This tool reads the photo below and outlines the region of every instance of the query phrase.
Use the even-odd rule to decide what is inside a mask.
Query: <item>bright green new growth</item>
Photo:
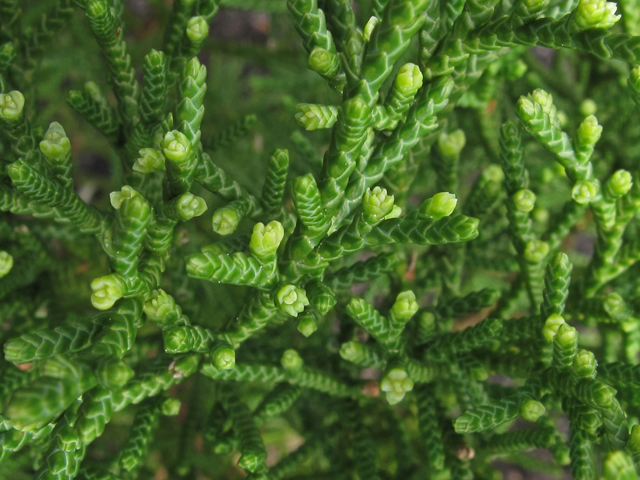
[[[277,291],[276,298],[277,303],[280,309],[290,315],[296,317],[303,312],[306,306],[309,305],[309,301],[304,290],[294,285],[284,285]]]
[[[175,0],[170,7],[101,0],[58,0],[42,5],[1,0],[0,11],[0,337],[5,362],[0,367],[0,477],[63,480],[159,478],[340,479],[494,479],[497,459],[505,469],[535,470],[587,480],[637,478],[640,461],[639,209],[640,17],[635,2],[574,1],[294,0]],[[251,41],[225,29],[235,18],[247,23]],[[219,9],[226,17],[212,24]]]

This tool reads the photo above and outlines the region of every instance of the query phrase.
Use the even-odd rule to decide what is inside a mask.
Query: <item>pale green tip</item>
[[[579,350],[574,359],[571,367],[575,376],[579,378],[595,377],[597,365],[597,361],[594,354],[592,352],[585,350]]]
[[[11,270],[13,266],[14,262],[12,255],[5,251],[0,251],[0,278],[6,276]]]
[[[603,127],[599,124],[595,115],[589,115],[581,123],[577,131],[578,141],[580,145],[587,145],[594,146],[600,138],[603,130]]]
[[[166,134],[162,142],[163,153],[168,160],[177,164],[184,162],[188,159],[191,151],[191,143],[187,137],[179,131],[173,130]]]
[[[119,210],[121,207],[124,201],[128,200],[140,194],[130,186],[124,185],[120,191],[115,191],[110,194],[110,202],[114,209]]]
[[[603,302],[603,306],[608,315],[614,319],[616,319],[623,315],[626,309],[626,303],[620,294],[616,292],[610,292],[605,298]]]
[[[284,285],[277,291],[276,299],[279,307],[291,316],[297,317],[309,303],[305,290],[293,285]]]
[[[411,291],[406,291],[401,293],[397,296],[396,300],[391,310],[396,318],[402,321],[406,321],[410,319],[417,311],[419,307],[416,301],[415,294]]]
[[[562,325],[566,323],[563,317],[557,314],[551,314],[547,319],[543,328],[542,332],[545,339],[549,341],[553,341],[559,329]]]
[[[396,88],[406,95],[410,95],[414,93],[422,86],[423,80],[423,75],[419,67],[412,63],[407,63],[400,68],[395,80],[395,88]]]
[[[126,363],[119,359],[111,357],[99,362],[96,371],[96,377],[100,385],[110,390],[116,390],[122,388],[134,376],[134,372]]]
[[[254,226],[250,242],[250,248],[252,255],[261,260],[270,261],[274,259],[278,248],[284,237],[284,227],[279,221],[271,221],[266,226],[262,223],[258,223]]]
[[[363,356],[364,354],[364,347],[359,343],[355,341],[350,341],[342,344],[339,351],[340,356],[344,359],[348,361],[353,361]]]
[[[45,156],[47,160],[53,163],[56,163],[60,161],[65,161],[68,159],[71,149],[70,142],[62,126],[57,122],[52,122],[47,131],[44,138],[39,145],[41,151]]]
[[[434,219],[438,219],[449,216],[452,214],[457,204],[457,199],[455,195],[448,192],[441,192],[428,199],[421,205],[420,210],[421,215]]]
[[[105,310],[110,308],[114,305],[116,301],[123,297],[126,291],[126,285],[119,275],[116,273],[94,279],[91,284],[91,288],[93,292],[91,296],[91,302],[94,307],[100,310]]]
[[[306,337],[308,337],[315,332],[318,328],[317,323],[313,315],[304,315],[299,317],[296,326],[297,330]]]
[[[572,197],[577,203],[585,205],[590,203],[594,198],[597,194],[597,187],[594,183],[587,181],[577,181],[572,190]]]
[[[381,390],[385,393],[388,403],[392,405],[400,402],[404,398],[405,394],[413,389],[414,383],[403,368],[393,368],[388,371],[381,381],[380,386]]]
[[[615,199],[622,197],[630,190],[633,184],[632,174],[625,170],[617,170],[606,182],[605,186],[608,196]]]
[[[161,288],[153,291],[151,298],[144,303],[143,310],[144,312],[150,320],[162,322],[162,321],[169,312],[173,311],[176,307],[175,300]]]
[[[235,351],[231,345],[227,344],[219,344],[214,347],[211,352],[211,360],[215,367],[220,370],[231,369],[235,367],[236,362]]]
[[[522,403],[520,409],[520,413],[522,417],[526,420],[530,422],[535,422],[544,414],[546,409],[543,404],[538,401],[530,399]]]
[[[559,327],[558,331],[553,341],[563,348],[569,348],[577,343],[578,332],[575,328],[565,323]]]
[[[372,34],[379,23],[381,21],[376,16],[372,16],[368,21],[365,26],[363,33],[364,40],[365,42],[369,42]]]
[[[630,451],[640,453],[640,424],[636,424],[631,428],[630,435],[628,440],[627,447]]]
[[[25,103],[25,99],[21,92],[17,91],[12,91],[6,94],[0,94],[0,120],[4,120],[10,122],[18,120],[22,115]]]
[[[181,407],[181,403],[179,399],[175,398],[167,398],[162,401],[160,411],[163,416],[175,416],[179,414]]]
[[[514,194],[512,198],[515,206],[518,211],[525,213],[532,211],[534,209],[537,196],[529,189],[521,189]]]
[[[207,38],[209,31],[209,27],[205,19],[201,16],[196,16],[189,19],[187,23],[186,36],[193,42],[200,42]]]
[[[189,193],[185,193],[180,196],[177,202],[176,209],[179,216],[183,221],[187,221],[193,218],[202,215],[207,209],[206,201],[202,198]]]
[[[484,169],[482,174],[486,179],[497,183],[501,183],[504,179],[504,174],[503,170],[499,165],[495,164],[491,164]]]
[[[635,480],[638,478],[633,460],[626,452],[619,450],[609,453],[609,454],[604,462],[603,469],[603,480]]]
[[[582,116],[587,117],[591,115],[595,115],[597,111],[597,105],[595,101],[591,99],[586,99],[582,101],[579,107],[579,110]]]
[[[287,349],[283,354],[281,360],[281,364],[286,370],[295,371],[300,369],[303,365],[303,360],[295,349]]]
[[[380,221],[393,210],[394,202],[394,196],[387,194],[387,190],[376,186],[372,189],[367,189],[363,198],[363,209],[365,214],[369,219],[371,223]]]
[[[526,244],[524,254],[526,260],[531,263],[539,263],[546,257],[549,252],[549,246],[547,242],[536,240],[532,240]]]
[[[402,208],[398,205],[394,205],[389,214],[387,214],[384,218],[384,220],[388,220],[400,217],[403,213]]]
[[[145,174],[150,173],[163,171],[166,169],[164,156],[154,148],[144,148],[139,151],[140,157],[135,162],[132,169]]]
[[[452,160],[458,158],[466,143],[466,137],[463,130],[458,129],[449,134],[443,132],[438,139],[438,146],[441,154],[444,158]]]
[[[328,51],[320,47],[315,47],[309,55],[308,62],[308,67],[313,70],[322,75],[330,77],[334,76],[339,71],[339,60],[336,54]]]
[[[617,8],[616,3],[603,0],[581,0],[577,8],[573,19],[575,24],[579,29],[584,30],[597,28],[604,29],[612,27],[622,17],[619,15],[615,15]]]
[[[235,209],[231,208],[222,207],[215,212],[212,218],[212,227],[214,232],[220,235],[224,236],[232,234],[237,228],[241,220],[241,217]]]

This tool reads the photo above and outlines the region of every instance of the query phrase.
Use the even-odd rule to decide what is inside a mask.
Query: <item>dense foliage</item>
[[[640,2],[629,0],[409,0],[228,0],[175,0],[173,4],[94,0],[0,1],[0,344],[0,479],[242,478],[261,479],[500,479],[494,460],[553,475],[569,470],[574,479],[634,479],[640,464],[640,163]],[[215,34],[239,19],[263,25],[231,38]]]

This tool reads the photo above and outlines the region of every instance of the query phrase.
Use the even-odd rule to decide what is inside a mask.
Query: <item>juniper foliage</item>
[[[640,470],[640,248],[638,216],[640,208],[640,25],[636,3],[599,0],[357,0],[175,0],[170,10],[159,4],[124,4],[121,0],[53,0],[34,4],[0,0],[0,339],[5,354],[0,366],[0,479],[237,478],[231,467],[242,469],[250,479],[499,479],[494,460],[557,474],[563,469],[579,480],[636,478]],[[252,44],[219,39],[230,8],[243,9],[272,26],[269,40]],[[106,176],[86,168],[92,158],[108,168]],[[529,450],[548,449],[549,461],[534,460]]]

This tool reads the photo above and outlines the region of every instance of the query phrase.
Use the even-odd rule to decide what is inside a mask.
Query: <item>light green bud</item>
[[[60,162],[64,163],[68,160],[71,149],[70,142],[62,126],[57,122],[52,122],[47,131],[44,138],[39,145],[41,151],[49,162],[54,164]]]
[[[99,384],[104,387],[110,390],[117,390],[123,387],[133,377],[135,373],[126,363],[119,359],[113,357],[109,357],[99,362],[96,369],[96,377]]]
[[[437,220],[444,217],[450,216],[453,212],[457,204],[457,199],[455,195],[447,192],[441,192],[426,200],[423,203],[420,208],[420,215]]]
[[[379,23],[381,21],[376,16],[372,16],[368,21],[365,26],[363,33],[364,40],[365,42],[369,42],[372,34]]]
[[[546,409],[542,403],[533,399],[529,399],[522,403],[520,407],[520,415],[526,420],[530,422],[535,422],[544,414]]]
[[[192,145],[188,138],[184,134],[174,129],[166,134],[162,142],[163,153],[168,160],[174,163],[179,164],[186,161],[190,156]]]
[[[595,378],[596,374],[597,362],[595,356],[592,352],[585,350],[579,350],[574,358],[571,368],[575,376],[581,378]]]
[[[389,370],[383,378],[380,384],[380,388],[385,394],[387,400],[390,405],[393,405],[398,403],[404,398],[405,394],[413,389],[414,383],[404,369],[396,367]]]
[[[254,226],[249,247],[253,256],[262,261],[268,262],[274,260],[278,248],[284,237],[284,227],[279,221],[271,221],[266,226],[262,223],[258,223]]]
[[[235,367],[236,362],[235,351],[231,345],[227,343],[221,342],[214,346],[211,352],[210,358],[215,367],[220,370],[231,369]]]
[[[114,209],[118,210],[122,207],[123,202],[132,198],[140,194],[130,186],[125,185],[118,191],[111,192],[110,197],[110,202]]]
[[[298,317],[296,326],[297,330],[306,337],[308,337],[312,334],[318,329],[318,325],[315,318],[312,314],[304,314]]]
[[[284,369],[291,371],[295,371],[300,370],[303,366],[304,362],[296,350],[292,349],[287,349],[283,354],[281,358],[281,364]]]
[[[398,320],[405,321],[409,320],[417,311],[419,307],[416,301],[415,294],[409,290],[410,291],[401,292],[397,297],[392,309],[393,314]]]
[[[528,122],[535,118],[535,110],[534,103],[528,97],[522,96],[518,99],[517,104],[518,112],[519,116],[524,120],[522,121]]]
[[[93,292],[91,296],[91,302],[94,307],[100,310],[106,310],[112,307],[116,301],[123,297],[126,292],[126,287],[125,282],[121,279],[119,275],[114,273],[94,279],[91,283],[91,288]]]
[[[402,214],[402,208],[395,204],[391,210],[391,212],[384,217],[384,220],[388,220],[400,217]]]
[[[577,135],[579,144],[584,145],[590,145],[592,146],[596,144],[600,138],[602,133],[603,127],[599,125],[597,118],[593,115],[590,115],[582,121],[577,131]]]
[[[559,345],[564,348],[569,348],[573,345],[577,343],[578,332],[575,328],[565,323],[560,326],[554,340]]]
[[[528,262],[533,263],[539,263],[546,257],[549,252],[549,246],[547,242],[536,240],[532,240],[527,243],[525,247],[524,257]]]
[[[607,196],[613,199],[617,199],[627,194],[633,184],[632,174],[625,170],[617,170],[607,181],[605,185],[605,189]]]
[[[12,255],[5,251],[0,251],[0,278],[6,276],[11,270],[13,266],[14,262]]]
[[[151,298],[144,303],[143,310],[149,319],[155,321],[160,321],[165,318],[165,316],[176,308],[176,304],[174,298],[161,289],[153,291]]]
[[[423,75],[419,67],[412,63],[407,63],[401,67],[395,79],[394,88],[397,89],[406,95],[411,95],[421,88],[423,81]]]
[[[305,290],[290,284],[281,287],[278,291],[276,297],[277,302],[280,309],[292,316],[297,317],[309,303]]]
[[[356,359],[361,358],[364,354],[364,347],[359,342],[353,341],[342,343],[339,353],[342,359],[349,361],[353,361]]]
[[[241,218],[236,209],[223,207],[215,211],[212,220],[212,227],[214,232],[224,236],[232,234],[237,228],[241,220]]]
[[[594,183],[587,181],[577,181],[572,190],[572,197],[577,203],[585,205],[590,203],[594,198],[597,194],[597,187]]]
[[[336,54],[328,51],[320,47],[316,47],[309,53],[308,63],[308,67],[321,75],[332,77],[338,72],[340,63]]]
[[[550,215],[548,210],[544,208],[540,207],[536,207],[533,211],[532,214],[532,218],[538,223],[545,224],[548,220]]]
[[[545,91],[541,89],[536,89],[530,95],[533,102],[537,104],[541,107],[543,112],[546,114],[553,120],[557,117],[557,110],[554,104],[552,95]]]
[[[575,15],[573,19],[575,25],[581,30],[600,28],[607,29],[614,25],[622,16],[615,14],[617,7],[616,3],[603,0],[581,0],[575,11]]]
[[[556,115],[557,121],[557,122],[561,128],[565,128],[568,126],[569,122],[569,118],[565,112],[563,111],[558,111]]]
[[[209,27],[205,19],[201,16],[196,16],[189,19],[187,23],[186,34],[189,39],[193,42],[200,42],[206,39],[208,35],[209,31]]]
[[[545,339],[549,341],[553,341],[560,327],[566,323],[563,317],[557,314],[551,314],[547,319],[543,328],[542,332]]]
[[[180,196],[176,205],[176,210],[179,216],[183,221],[187,221],[193,218],[202,215],[207,209],[206,201],[202,198],[189,193],[185,193]]]
[[[604,475],[603,480],[635,480],[638,478],[634,464],[634,462],[630,456],[623,451],[619,450],[609,453],[603,465],[603,473]]]
[[[0,121],[2,120],[10,122],[14,122],[18,120],[23,113],[25,103],[25,99],[21,92],[15,90],[5,94],[0,93]]]
[[[585,117],[587,117],[593,115],[597,112],[597,105],[595,101],[591,99],[584,99],[586,100],[582,101],[579,107],[580,113]]]
[[[158,172],[166,170],[165,161],[164,156],[154,148],[142,148],[139,152],[140,157],[135,162],[132,169],[145,174],[149,173]]]
[[[622,297],[617,292],[613,292],[608,294],[605,298],[603,302],[603,306],[605,310],[610,317],[614,319],[619,319],[625,313],[626,309],[626,303]]]
[[[170,326],[163,328],[162,332],[164,344],[165,352],[172,354],[189,352],[191,348],[191,337],[189,334],[189,327],[183,326]]]
[[[531,190],[527,189],[521,189],[514,194],[512,198],[515,206],[518,211],[525,213],[532,211],[535,206],[536,196]]]
[[[391,212],[394,202],[394,196],[387,194],[387,190],[376,186],[373,190],[367,189],[363,198],[363,209],[366,217],[370,218],[370,223],[378,222]]]
[[[181,407],[181,403],[179,399],[175,398],[165,398],[162,402],[160,410],[161,415],[166,416],[175,416],[179,414]]]
[[[528,69],[528,68],[525,62],[519,59],[514,62],[509,62],[506,66],[506,76],[509,81],[514,81],[524,76]],[[544,1],[535,0],[527,1],[527,5],[530,10],[537,9],[537,5],[547,3]],[[529,4],[536,4],[532,6]]]
[[[499,165],[495,164],[491,164],[483,170],[482,174],[486,179],[497,183],[501,183],[504,179],[504,174],[503,170]]]
[[[438,139],[438,145],[440,153],[444,158],[453,160],[459,157],[461,151],[464,147],[466,143],[466,137],[463,130],[458,129],[449,134],[443,132]]]

